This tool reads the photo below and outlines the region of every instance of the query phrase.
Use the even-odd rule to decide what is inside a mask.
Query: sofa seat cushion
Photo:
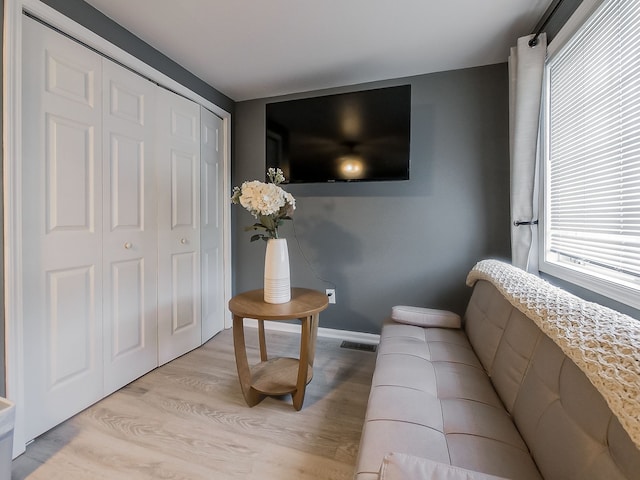
[[[416,356],[431,361],[445,361],[470,365],[482,369],[481,365],[469,343],[464,331],[451,329],[437,328],[425,328],[394,323],[386,323],[381,334],[381,339],[378,351],[378,356],[395,353]]]
[[[394,420],[377,420],[367,422],[362,436],[367,442],[366,449],[361,450],[359,457],[359,464],[357,468],[358,480],[362,474],[368,474],[376,479],[380,469],[382,459],[388,454],[395,451],[402,453],[428,458],[441,463],[450,464],[449,452],[446,437],[441,431],[418,424]]]
[[[425,328],[413,325],[408,325],[397,323],[391,320],[387,320],[384,325],[381,334],[381,344],[385,344],[388,338],[399,337],[409,337],[417,339],[423,342],[434,342],[438,341],[450,343],[455,343],[460,345],[469,346],[469,342],[464,331],[457,329]]]
[[[367,421],[400,421],[431,428],[439,432],[444,432],[444,423],[440,400],[433,394],[415,389],[402,386],[391,386],[383,385],[376,387],[375,395],[371,395],[367,409]]]
[[[497,407],[502,407],[502,404],[489,379],[483,370],[466,365],[454,362],[437,362],[433,364],[436,371],[437,393],[439,399],[464,399],[482,403]]]
[[[383,355],[384,361],[378,361],[374,373],[372,380],[372,389],[379,385],[405,387],[429,393],[433,395],[437,395],[436,375],[433,362],[412,355],[392,354],[387,355]]]
[[[460,467],[472,470],[510,478],[514,480],[541,480],[542,478],[533,460],[528,452],[516,446],[504,443],[499,440],[467,434],[452,434],[447,436],[447,443],[449,450],[451,464]]]
[[[518,432],[513,426],[513,422],[510,415],[500,406],[496,406],[476,401],[458,398],[454,399],[450,398],[441,400],[441,404],[444,432],[448,435],[471,435],[475,437],[484,437],[521,450],[528,455],[528,448]]]
[[[393,452],[423,457],[447,465],[451,465],[505,478],[538,480],[540,476],[526,446],[498,396],[462,330],[417,327],[413,325],[386,323],[383,328],[361,442],[362,446],[356,471],[358,480],[377,478],[382,458]]]

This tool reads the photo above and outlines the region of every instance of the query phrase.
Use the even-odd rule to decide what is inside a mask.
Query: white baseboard
[[[350,341],[358,343],[371,344],[378,344],[380,336],[376,334],[357,332],[319,327],[318,332],[318,337],[330,338]],[[273,322],[267,321],[265,324],[265,330],[269,330],[296,333],[300,333],[301,325],[292,323],[280,322]],[[245,319],[245,326],[257,328],[257,320],[253,319]]]

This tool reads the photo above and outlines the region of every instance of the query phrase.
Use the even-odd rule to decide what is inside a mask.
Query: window
[[[545,114],[544,126],[543,211],[541,270],[581,285],[640,309],[640,3],[636,0],[605,0],[564,45],[554,52],[550,52],[546,67]]]

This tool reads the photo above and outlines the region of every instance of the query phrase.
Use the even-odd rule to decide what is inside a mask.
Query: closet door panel
[[[99,56],[29,18],[25,18],[23,34],[23,101],[22,239],[24,340],[25,436],[30,440],[101,398],[103,389],[102,344],[102,173],[100,169],[102,109],[101,60]]]
[[[198,310],[199,309],[198,298],[193,295],[193,292],[198,290],[199,278],[198,279],[199,269],[197,263],[198,257],[192,252],[176,253],[171,255],[172,263],[172,279],[173,291],[171,319],[172,326],[171,327],[173,334],[180,334],[182,330],[189,330],[193,328],[197,328]]]
[[[64,384],[78,380],[92,369],[93,342],[95,337],[95,303],[94,272],[91,267],[81,267],[47,272],[47,330],[48,334],[47,350],[50,363],[49,390],[64,388]]]
[[[104,335],[105,393],[110,393],[157,366],[157,218],[154,147],[155,137],[155,108],[156,86],[139,76],[105,59],[103,70],[103,109],[104,247]]]
[[[111,335],[111,343],[112,359],[118,359],[138,351],[145,346],[145,306],[144,271],[145,267],[143,258],[111,263],[111,284],[113,303],[111,307],[112,312]]]
[[[94,125],[78,122],[51,114],[46,114],[45,164],[46,182],[47,224],[48,233],[64,231],[91,232],[95,225],[93,202],[95,195],[95,159],[93,152],[95,130]]]
[[[198,180],[199,158],[195,153],[171,150],[171,169],[170,173],[171,185],[171,227],[173,231],[183,230],[189,235],[198,228],[198,220],[196,216],[198,204],[198,185],[194,183]]]
[[[167,90],[158,89],[157,127],[158,209],[158,342],[158,354],[159,364],[163,364],[201,345],[201,336],[200,223],[200,111],[198,105]]]
[[[222,167],[224,151],[223,128],[223,121],[213,113],[201,107],[201,182],[200,186],[201,204],[201,244],[202,266],[202,342],[204,343],[224,328],[224,319],[226,307],[224,300],[223,273],[223,249],[221,213],[225,199],[223,198],[224,190],[222,174]]]

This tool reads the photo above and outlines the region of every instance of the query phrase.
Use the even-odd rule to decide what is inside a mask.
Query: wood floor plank
[[[312,383],[308,385],[303,408],[298,413],[294,410],[290,395],[267,398],[252,409],[247,406],[242,395],[235,364],[232,335],[230,329],[219,334],[203,346],[149,373],[36,439],[12,465],[12,480],[159,479],[199,480],[224,479],[298,480],[315,479],[340,480],[352,479],[376,354],[357,350],[341,349],[339,339],[318,338]],[[297,356],[300,336],[290,333],[266,331],[270,356]],[[250,365],[259,361],[257,329],[248,327],[246,331],[247,351]]]

